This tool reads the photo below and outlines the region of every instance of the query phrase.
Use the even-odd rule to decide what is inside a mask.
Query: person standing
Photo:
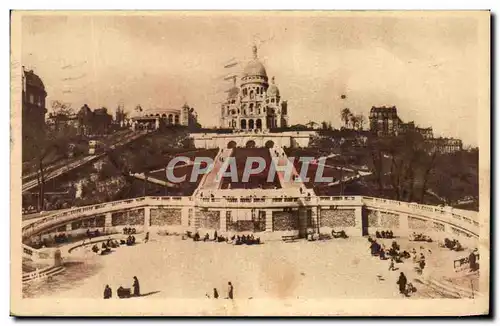
[[[104,299],[110,299],[112,296],[112,291],[110,287],[108,286],[110,285],[106,285],[104,291],[104,296],[103,294]]]
[[[234,290],[233,286],[231,282],[228,282],[228,297],[229,299],[233,299],[234,295]]]
[[[218,292],[216,288],[215,289],[214,287],[213,292],[214,299],[218,299],[219,297],[219,296]]]
[[[133,278],[134,279],[133,286],[133,295],[136,296],[140,296],[140,287],[138,279],[135,275]]]
[[[401,294],[405,294],[406,293],[406,289],[407,279],[404,273],[402,272],[401,272],[398,280],[397,283],[399,286],[399,290]]]
[[[390,262],[389,271],[394,271],[395,269],[395,267],[394,258],[391,258]]]

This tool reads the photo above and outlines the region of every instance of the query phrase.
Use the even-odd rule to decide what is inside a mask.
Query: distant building
[[[412,120],[411,122],[405,123],[399,123],[399,133],[402,134],[411,131],[420,133],[423,137],[425,139],[432,139],[433,137],[433,131],[432,127],[424,128],[416,127],[414,122]]]
[[[370,113],[369,119],[370,123],[370,131],[374,133],[379,136],[393,136],[399,134],[400,130],[401,119],[397,116],[397,109],[395,106],[391,107],[384,107],[372,107]]]
[[[460,139],[448,138],[434,138],[432,127],[422,128],[415,125],[414,121],[412,121],[405,123],[400,119],[397,113],[397,109],[395,106],[389,107],[382,106],[384,107],[372,107],[370,113],[370,131],[378,136],[395,136],[407,133],[408,132],[418,132],[424,139],[432,144],[434,149],[441,153],[450,153],[462,150],[462,142]]]
[[[236,84],[236,78],[234,78],[234,83],[233,88],[229,89],[227,99],[221,104],[220,111],[220,127],[238,130],[264,130],[288,126],[288,112],[287,102],[281,99],[280,92],[275,83],[274,77],[269,81],[266,69],[262,63],[258,59],[256,45],[253,48],[253,60],[249,61],[243,70],[239,87]]]
[[[85,103],[81,108],[76,115],[76,121],[77,133],[79,134],[88,136],[93,135],[103,135],[109,133],[112,125],[112,116],[108,113],[106,108],[95,109],[93,112]]]
[[[143,110],[139,105],[131,115],[127,122],[128,125],[134,130],[138,130],[147,129],[151,130],[158,129],[162,126],[195,126],[197,123],[197,112],[186,104],[184,104],[181,109],[157,109]]]
[[[445,154],[452,153],[463,150],[463,145],[461,140],[460,139],[450,138],[434,138],[429,140],[428,140],[432,145],[433,143],[433,148],[439,152]]]
[[[47,111],[46,106],[45,108],[47,95],[44,84],[40,77],[33,72],[33,70],[26,70],[23,66],[22,77],[22,132],[23,142],[35,142],[40,141],[45,133],[45,115]],[[23,159],[28,157],[30,153],[25,151],[30,151],[29,146],[23,146]]]

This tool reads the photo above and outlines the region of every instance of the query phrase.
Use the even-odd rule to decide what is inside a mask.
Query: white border
[[[193,1],[187,0],[168,3],[146,0],[136,1],[124,0],[115,2],[99,0],[75,1],[71,2],[65,1],[30,1],[2,1],[2,28],[2,44],[7,45],[1,53],[0,75],[2,83],[1,92],[2,110],[0,110],[0,131],[3,135],[0,145],[0,150],[4,154],[1,163],[1,170],[4,176],[3,180],[9,180],[10,159],[6,154],[10,152],[9,132],[10,108],[9,97],[10,93],[9,44],[9,8],[22,9],[160,9],[301,9],[371,10],[407,9],[425,9],[432,10],[441,9],[445,10],[456,9],[489,9],[498,14],[500,5],[500,1],[483,1],[479,0],[471,1],[458,0],[446,2],[433,0],[417,1],[359,1],[353,0],[336,3],[334,7],[330,2],[316,0],[302,1],[288,1],[284,4],[277,4],[261,0],[255,0],[242,2],[236,1]],[[8,209],[10,201],[9,182],[1,182],[0,207],[4,208],[1,228],[4,232],[1,237],[2,243],[2,262],[8,262],[10,253],[9,218],[10,213]],[[9,269],[4,267],[0,270],[2,283],[2,325],[13,323],[13,319],[8,317],[10,302],[10,293],[5,289],[9,289],[10,281]],[[495,131],[495,150],[500,151],[500,145]],[[110,321],[93,321],[94,324],[103,325]],[[493,200],[500,203],[500,194],[497,193]],[[496,42],[498,45],[498,33],[493,33]],[[498,94],[498,83],[492,91]],[[133,320],[134,324],[144,323],[144,321]],[[493,249],[496,258],[498,258],[497,250]],[[256,321],[260,324],[268,324],[268,322]],[[37,321],[26,321],[27,325]],[[62,324],[70,324],[69,319]],[[310,323],[302,320],[303,324]],[[499,119],[497,114],[495,122]],[[498,26],[498,16],[496,22]],[[493,132],[497,129],[493,128]]]

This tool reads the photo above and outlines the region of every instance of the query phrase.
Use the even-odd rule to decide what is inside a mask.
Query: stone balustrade
[[[294,210],[318,210],[318,216],[320,211],[331,210],[339,212],[321,216],[328,216],[329,224],[336,214],[341,218],[345,218],[341,211],[346,210],[354,212],[354,222],[341,222],[355,225],[352,230],[360,235],[366,234],[365,227],[369,232],[378,227],[397,227],[403,232],[408,233],[413,229],[407,225],[421,219],[438,229],[442,229],[446,226],[446,232],[464,236],[478,238],[480,224],[478,220],[478,213],[454,209],[450,207],[439,207],[371,197],[355,196],[328,196],[276,197],[251,195],[247,196],[203,197],[199,198],[191,197],[171,197],[165,196],[136,198],[76,208],[57,213],[41,218],[24,221],[22,232],[24,239],[73,222],[89,217],[127,211],[140,209],[144,209],[144,227],[155,225],[150,222],[150,210],[160,208],[181,209],[182,227],[195,226],[199,224],[196,217],[187,217],[193,210],[218,211],[222,219],[226,211],[246,211],[253,210],[275,212]],[[381,216],[375,216],[370,210],[381,211]],[[363,222],[363,211],[367,211],[367,222]],[[312,221],[311,224],[318,225],[319,221]],[[225,226],[225,221],[219,224]],[[272,221],[266,224],[272,225]],[[270,219],[272,214],[268,213]]]

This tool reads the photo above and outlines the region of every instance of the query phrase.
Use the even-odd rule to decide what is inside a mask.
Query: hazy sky
[[[52,100],[70,102],[76,110],[86,103],[93,108],[105,106],[113,113],[120,102],[130,111],[139,103],[145,108],[179,108],[185,102],[197,109],[202,126],[213,126],[219,122],[219,104],[225,96],[224,91],[231,83],[221,80],[226,72],[222,65],[232,58],[245,62],[251,58],[251,46],[256,41],[259,47],[259,57],[266,67],[270,79],[274,75],[283,99],[288,101],[291,124],[327,120],[340,127],[340,111],[345,107],[367,116],[372,106],[395,105],[403,121],[413,120],[420,126],[432,126],[436,136],[461,137],[466,144],[477,145],[478,76],[478,27],[475,18],[432,16],[398,18],[392,15],[372,17],[346,16],[334,17],[308,13],[262,13],[244,14],[240,13],[198,14],[173,13],[145,16],[103,15],[24,16],[22,22],[22,63],[42,77],[48,93],[48,108]]]

